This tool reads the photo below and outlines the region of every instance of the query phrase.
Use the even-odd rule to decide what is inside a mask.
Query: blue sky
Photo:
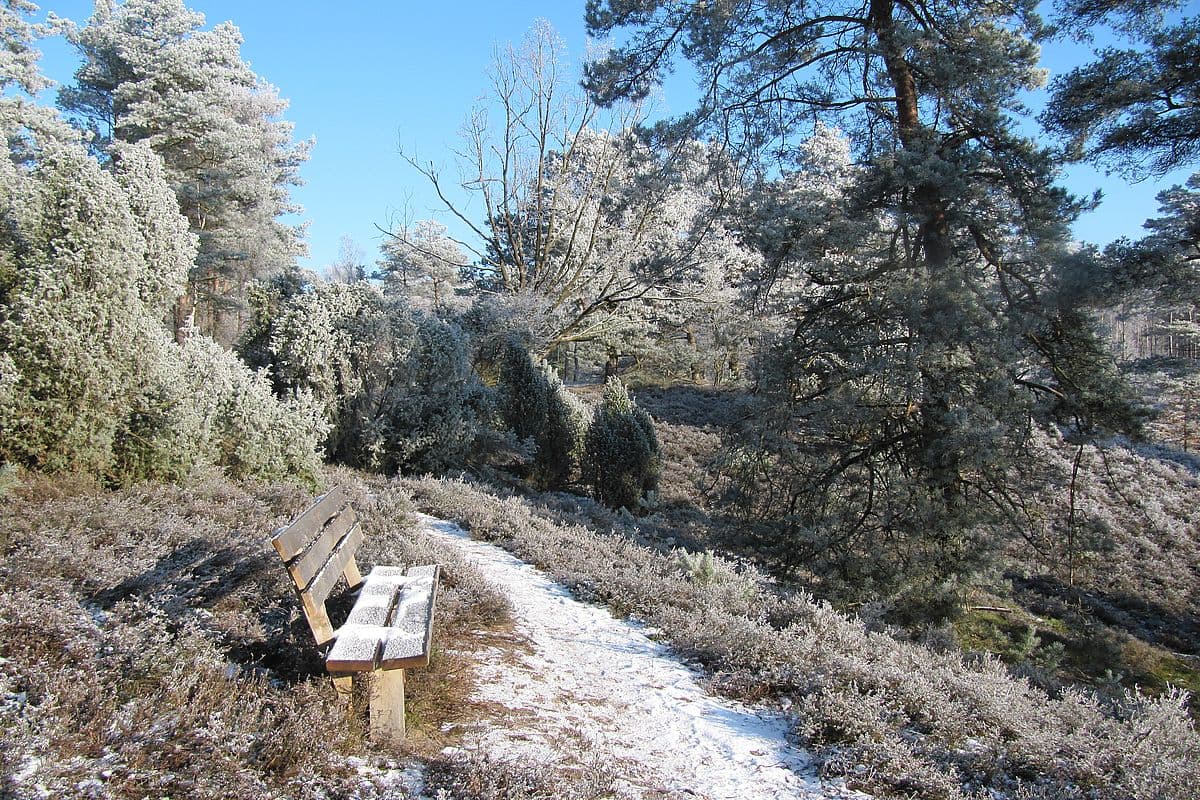
[[[302,263],[318,270],[337,258],[340,238],[349,235],[373,263],[381,237],[377,228],[398,219],[438,219],[462,236],[462,230],[439,206],[428,184],[399,155],[400,146],[454,174],[451,154],[460,126],[472,106],[485,94],[487,69],[495,46],[519,41],[539,17],[549,20],[566,42],[571,58],[580,59],[586,48],[582,2],[531,0],[499,3],[476,0],[372,2],[366,0],[269,2],[262,0],[191,0],[188,5],[206,16],[208,27],[230,19],[244,34],[243,57],[292,104],[286,118],[295,124],[297,139],[316,137],[316,146],[301,173],[307,184],[293,192],[308,222],[310,255]],[[1123,235],[1138,236],[1142,221],[1156,212],[1155,194],[1167,186],[1185,181],[1187,173],[1132,185],[1085,167],[1072,167],[1066,186],[1081,195],[1103,187],[1106,198],[1100,209],[1079,222],[1075,234],[1081,239],[1103,244]],[[79,60],[61,41],[44,41],[43,71],[59,82],[68,82]],[[92,0],[40,0],[41,9],[82,23],[91,15]],[[668,87],[665,94],[666,111],[686,111],[687,93]],[[1068,67],[1073,54],[1060,47],[1047,53],[1047,68]]]

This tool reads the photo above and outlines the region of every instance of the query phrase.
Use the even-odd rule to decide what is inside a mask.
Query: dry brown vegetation
[[[236,483],[208,473],[178,486],[149,484],[114,493],[84,479],[25,477],[5,498],[0,527],[6,534],[0,578],[0,754],[3,797],[181,797],[210,798],[406,796],[393,773],[395,756],[366,741],[362,707],[347,712],[337,701],[287,578],[266,537],[311,501],[308,493],[290,486]],[[437,613],[434,660],[429,669],[409,673],[410,753],[434,753],[454,735],[445,731],[471,712],[462,699],[470,690],[470,632],[505,623],[508,603],[455,555],[413,535],[405,495],[382,481],[368,483],[340,469],[326,478],[350,486],[369,534],[360,556],[364,564],[438,561],[446,578]],[[463,759],[443,759],[440,774],[467,780],[477,766]]]
[[[1052,690],[1071,684],[1106,693],[1136,687],[1156,695],[1175,687],[1200,691],[1200,503],[1200,461],[1170,448],[1116,442],[1103,449],[1089,445],[1079,449],[1045,435],[1034,443],[1049,473],[1048,485],[1026,492],[1027,535],[1011,540],[993,570],[982,576],[949,626],[930,629],[918,619],[905,630],[886,628],[901,637],[999,656],[1017,672]],[[637,521],[641,536],[694,549],[714,548],[771,569],[773,560],[746,535],[747,526],[724,512],[714,498],[719,491],[721,441],[729,424],[747,412],[743,396],[737,392],[676,387],[643,389],[637,399],[655,418],[666,464],[657,512]],[[896,610],[886,603],[853,604],[833,593],[823,598],[872,622],[894,619]],[[827,587],[820,577],[802,573],[791,576],[803,587],[818,593]],[[554,512],[572,519],[569,501]],[[1080,467],[1073,485],[1071,478],[1077,455]],[[1067,524],[1074,507],[1074,530]]]
[[[284,571],[264,538],[311,499],[293,486],[230,482],[214,473],[198,473],[180,486],[150,484],[114,492],[88,480],[6,473],[0,587],[0,795],[17,797],[405,797],[397,755],[423,766],[427,791],[454,798],[609,797],[612,780],[601,768],[585,774],[445,748],[490,711],[470,704],[473,648],[504,641],[508,604],[452,550],[413,533],[413,504],[453,520],[543,566],[578,594],[647,620],[679,653],[705,668],[716,691],[792,708],[797,734],[819,754],[825,771],[885,797],[1140,798],[1189,798],[1200,777],[1199,741],[1182,695],[1166,686],[1186,682],[1190,661],[1162,654],[1195,652],[1196,542],[1178,532],[1194,518],[1195,475],[1184,465],[1114,449],[1099,464],[1129,498],[1118,504],[1101,484],[1077,487],[1076,505],[1098,535],[1076,543],[1073,576],[1064,575],[1062,543],[1048,539],[1037,557],[1012,553],[1009,568],[975,596],[979,605],[1004,604],[1009,612],[969,611],[952,630],[913,633],[872,627],[769,579],[748,561],[685,559],[671,548],[736,544],[736,526],[706,505],[708,466],[720,442],[720,397],[668,393],[638,400],[657,413],[669,470],[656,511],[637,518],[564,493],[524,497],[458,481],[371,479],[345,469],[329,469],[324,480],[347,486],[368,530],[362,564],[440,562],[444,572],[432,668],[409,673],[409,741],[404,754],[383,752],[367,741],[361,706],[348,712],[336,701]],[[1120,684],[1159,675],[1158,699],[1126,692]],[[1096,662],[1129,671],[1097,678]],[[958,648],[1000,654],[1009,664]]]
[[[1200,742],[1177,691],[1156,699],[1121,692],[1104,699],[1068,688],[1052,695],[1009,673],[999,660],[942,652],[875,632],[801,592],[785,592],[752,568],[715,559],[712,571],[691,570],[683,559],[646,544],[635,520],[610,516],[600,531],[582,522],[556,522],[568,501],[559,495],[553,510],[517,496],[497,497],[493,491],[453,480],[405,481],[418,506],[467,526],[476,536],[493,541],[544,567],[579,595],[605,602],[618,612],[642,618],[684,656],[705,666],[715,689],[745,699],[770,699],[796,711],[796,732],[822,756],[825,771],[884,796],[938,798],[1003,796],[1033,798],[1191,798],[1200,773],[1195,754]],[[575,520],[599,515],[579,502]]]

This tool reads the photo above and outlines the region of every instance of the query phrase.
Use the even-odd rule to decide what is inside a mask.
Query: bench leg
[[[405,736],[404,679],[404,669],[376,670],[371,673],[370,686],[370,732],[373,738],[395,744],[402,742]]]
[[[331,673],[331,677],[338,696],[338,700],[344,702],[349,701],[352,695],[353,673]]]

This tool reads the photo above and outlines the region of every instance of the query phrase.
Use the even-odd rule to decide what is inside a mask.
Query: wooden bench
[[[369,675],[369,710],[371,735],[397,743],[404,738],[404,669],[428,665],[430,655],[432,624],[439,574],[438,565],[404,568],[377,566],[363,580],[354,557],[364,537],[355,512],[339,486],[320,497],[289,525],[278,529],[269,540],[283,560],[299,594],[305,616],[319,647],[332,643],[325,662],[340,696],[348,699],[355,673]],[[342,577],[350,588],[358,588],[357,598],[344,624],[335,630],[324,604]]]

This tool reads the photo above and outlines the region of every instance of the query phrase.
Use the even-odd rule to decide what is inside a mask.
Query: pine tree
[[[245,305],[245,290],[252,280],[282,271],[304,252],[301,229],[282,223],[280,215],[296,210],[288,198],[289,187],[299,183],[297,170],[312,143],[291,144],[292,125],[279,119],[287,105],[270,85],[254,74],[240,56],[241,34],[228,22],[204,32],[204,16],[187,9],[180,0],[100,1],[86,27],[70,29],[68,36],[84,58],[72,85],[59,92],[59,105],[92,135],[92,150],[103,159],[111,142],[144,142],[162,157],[181,210],[201,245],[188,281],[188,291],[177,312],[178,329],[195,308],[200,329],[227,342],[236,337]]]
[[[690,120],[728,141],[734,154],[759,166],[764,177],[813,170],[803,137],[817,119],[845,131],[856,166],[832,196],[809,193],[784,202],[783,209],[819,225],[777,224],[764,251],[773,274],[765,293],[783,328],[758,360],[757,381],[764,404],[752,425],[740,433],[730,460],[749,518],[763,522],[784,563],[844,575],[847,584],[906,593],[915,573],[926,590],[976,570],[993,530],[1022,525],[1021,499],[1012,492],[1011,471],[1025,464],[1034,420],[1057,417],[1079,434],[1131,421],[1111,395],[1120,388],[1090,373],[1105,362],[1079,303],[1086,299],[1073,275],[1093,267],[1071,248],[1068,225],[1080,206],[1055,186],[1053,155],[1022,136],[1012,121],[1021,91],[1039,85],[1036,39],[1042,32],[1031,1],[1008,4],[897,2],[802,4],[777,0],[695,4],[611,1],[588,4],[589,31],[602,36],[626,27],[630,38],[587,68],[587,85],[598,102],[646,95],[680,52],[695,65],[705,94]],[[1083,325],[1084,333],[1062,342],[1055,335]]]
[[[1052,84],[1050,101],[1040,118],[1045,126],[1067,142],[1067,154],[1075,160],[1089,159],[1132,178],[1159,177],[1172,170],[1195,162],[1200,155],[1200,16],[1171,15],[1182,5],[1174,0],[1062,0],[1058,3],[1057,32],[1088,40],[1094,27],[1107,24],[1126,40],[1126,47],[1107,45],[1094,54],[1096,59],[1057,77]]]
[[[0,92],[16,87],[31,95],[51,84],[42,74],[37,65],[41,54],[33,44],[39,33],[39,29],[24,18],[36,11],[36,6],[25,0],[3,0],[0,4],[0,29],[3,33],[3,47],[0,47]]]

